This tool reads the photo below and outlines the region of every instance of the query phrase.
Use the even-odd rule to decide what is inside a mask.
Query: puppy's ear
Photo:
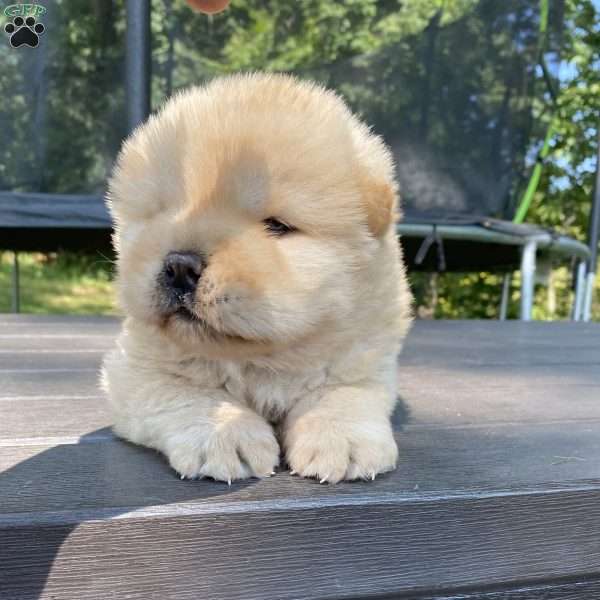
[[[352,129],[353,145],[357,153],[359,184],[362,202],[367,218],[367,222],[370,233],[377,238],[381,238],[400,217],[397,213],[399,209],[398,186],[395,176],[394,162],[392,154],[381,137],[376,135],[365,125],[356,121]]]
[[[378,237],[382,237],[388,230],[391,225],[397,222],[399,217],[397,209],[398,205],[398,198],[395,184],[384,181],[375,181],[371,179],[363,182],[362,191],[362,198],[367,214],[367,220],[369,229],[373,236]]]

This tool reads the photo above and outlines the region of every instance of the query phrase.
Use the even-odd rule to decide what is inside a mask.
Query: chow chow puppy
[[[117,436],[162,451],[182,478],[208,477],[227,482],[244,478],[269,476],[283,458],[297,475],[334,483],[341,480],[368,479],[394,468],[398,455],[389,418],[396,402],[396,357],[410,323],[410,296],[394,227],[397,196],[392,159],[382,140],[361,123],[334,93],[289,76],[254,74],[223,78],[177,95],[135,132],[123,146],[109,187],[108,202],[115,224],[114,244],[118,255],[117,297],[126,316],[117,346],[105,359],[103,373]]]

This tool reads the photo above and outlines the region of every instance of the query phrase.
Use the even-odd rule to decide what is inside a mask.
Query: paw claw
[[[303,477],[311,477],[322,483],[334,484],[343,480],[375,480],[377,474],[392,470],[396,464],[397,448],[390,425],[387,421],[371,423],[367,428],[363,423],[348,423],[332,425],[324,420],[298,421],[287,429],[285,442],[288,463],[291,467],[290,475],[298,473]]]
[[[254,477],[260,478],[273,470],[279,461],[279,448],[271,427],[257,415],[242,415],[213,429],[199,428],[195,436],[188,432],[185,436],[175,435],[170,439],[167,453],[171,466],[180,474],[182,479],[189,479],[206,477],[232,485],[232,481]]]

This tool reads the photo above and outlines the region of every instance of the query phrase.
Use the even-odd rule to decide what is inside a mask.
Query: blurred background
[[[442,204],[461,216],[477,213],[494,218],[515,220],[536,165],[544,163],[526,206],[526,221],[586,243],[594,188],[600,114],[600,0],[551,0],[547,3],[509,0],[235,0],[225,12],[212,16],[194,13],[183,0],[152,0],[150,15],[150,103],[153,110],[179,89],[228,73],[253,70],[284,71],[317,80],[339,91],[351,105],[394,149],[407,213],[435,214]],[[102,194],[119,146],[128,132],[126,67],[127,9],[124,0],[69,0],[40,3],[46,10],[38,19],[46,27],[37,47],[10,47],[8,33],[0,54],[0,190],[52,194]],[[86,252],[59,250],[50,252],[20,252],[20,311],[36,313],[115,314],[112,289],[113,257],[109,250]],[[505,272],[496,268],[447,268],[438,258],[435,269],[412,268],[410,274],[420,318],[498,318]],[[533,317],[541,319],[569,318],[572,310],[574,261],[548,261],[538,268]],[[10,311],[13,254],[8,244],[0,245],[0,312]],[[514,273],[505,308],[508,318],[519,314],[519,272]],[[591,318],[600,320],[600,291],[596,283]],[[5,9],[1,16],[2,30],[15,16]]]

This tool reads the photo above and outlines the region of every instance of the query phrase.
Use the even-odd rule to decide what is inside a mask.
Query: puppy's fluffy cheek
[[[157,235],[153,227],[146,226],[132,226],[125,228],[120,232],[119,239],[120,253],[118,263],[117,298],[120,306],[126,314],[143,320],[156,321],[156,290],[157,278],[163,266],[161,257],[165,255],[168,242],[163,235]]]
[[[286,274],[275,274],[262,282],[260,288],[246,289],[238,284],[216,286],[214,296],[221,300],[204,302],[207,312],[207,320],[212,324],[217,322],[225,333],[235,333],[251,339],[261,339],[288,341],[312,332],[327,320],[341,318],[352,309],[352,262],[349,258],[347,248],[336,247],[330,243],[303,240],[298,236],[297,240],[281,240],[280,251],[286,267]]]
[[[280,342],[284,342],[299,336],[318,325],[318,321],[311,310],[305,310],[303,304],[288,290],[284,299],[281,295],[275,299],[266,295],[256,298],[252,298],[239,296],[230,298],[228,302],[215,307],[221,328],[225,333],[236,334],[249,339]]]
[[[126,314],[145,320],[156,320],[155,293],[156,280],[161,267],[160,263],[155,261],[138,264],[130,264],[125,260],[121,260],[117,289],[117,298],[120,306]]]
[[[329,241],[302,238],[299,235],[297,239],[289,239],[290,243],[282,244],[281,250],[290,270],[295,285],[289,291],[295,290],[294,299],[298,310],[304,309],[319,317],[323,317],[348,311],[352,307],[353,276],[357,263],[356,258],[348,245]]]

